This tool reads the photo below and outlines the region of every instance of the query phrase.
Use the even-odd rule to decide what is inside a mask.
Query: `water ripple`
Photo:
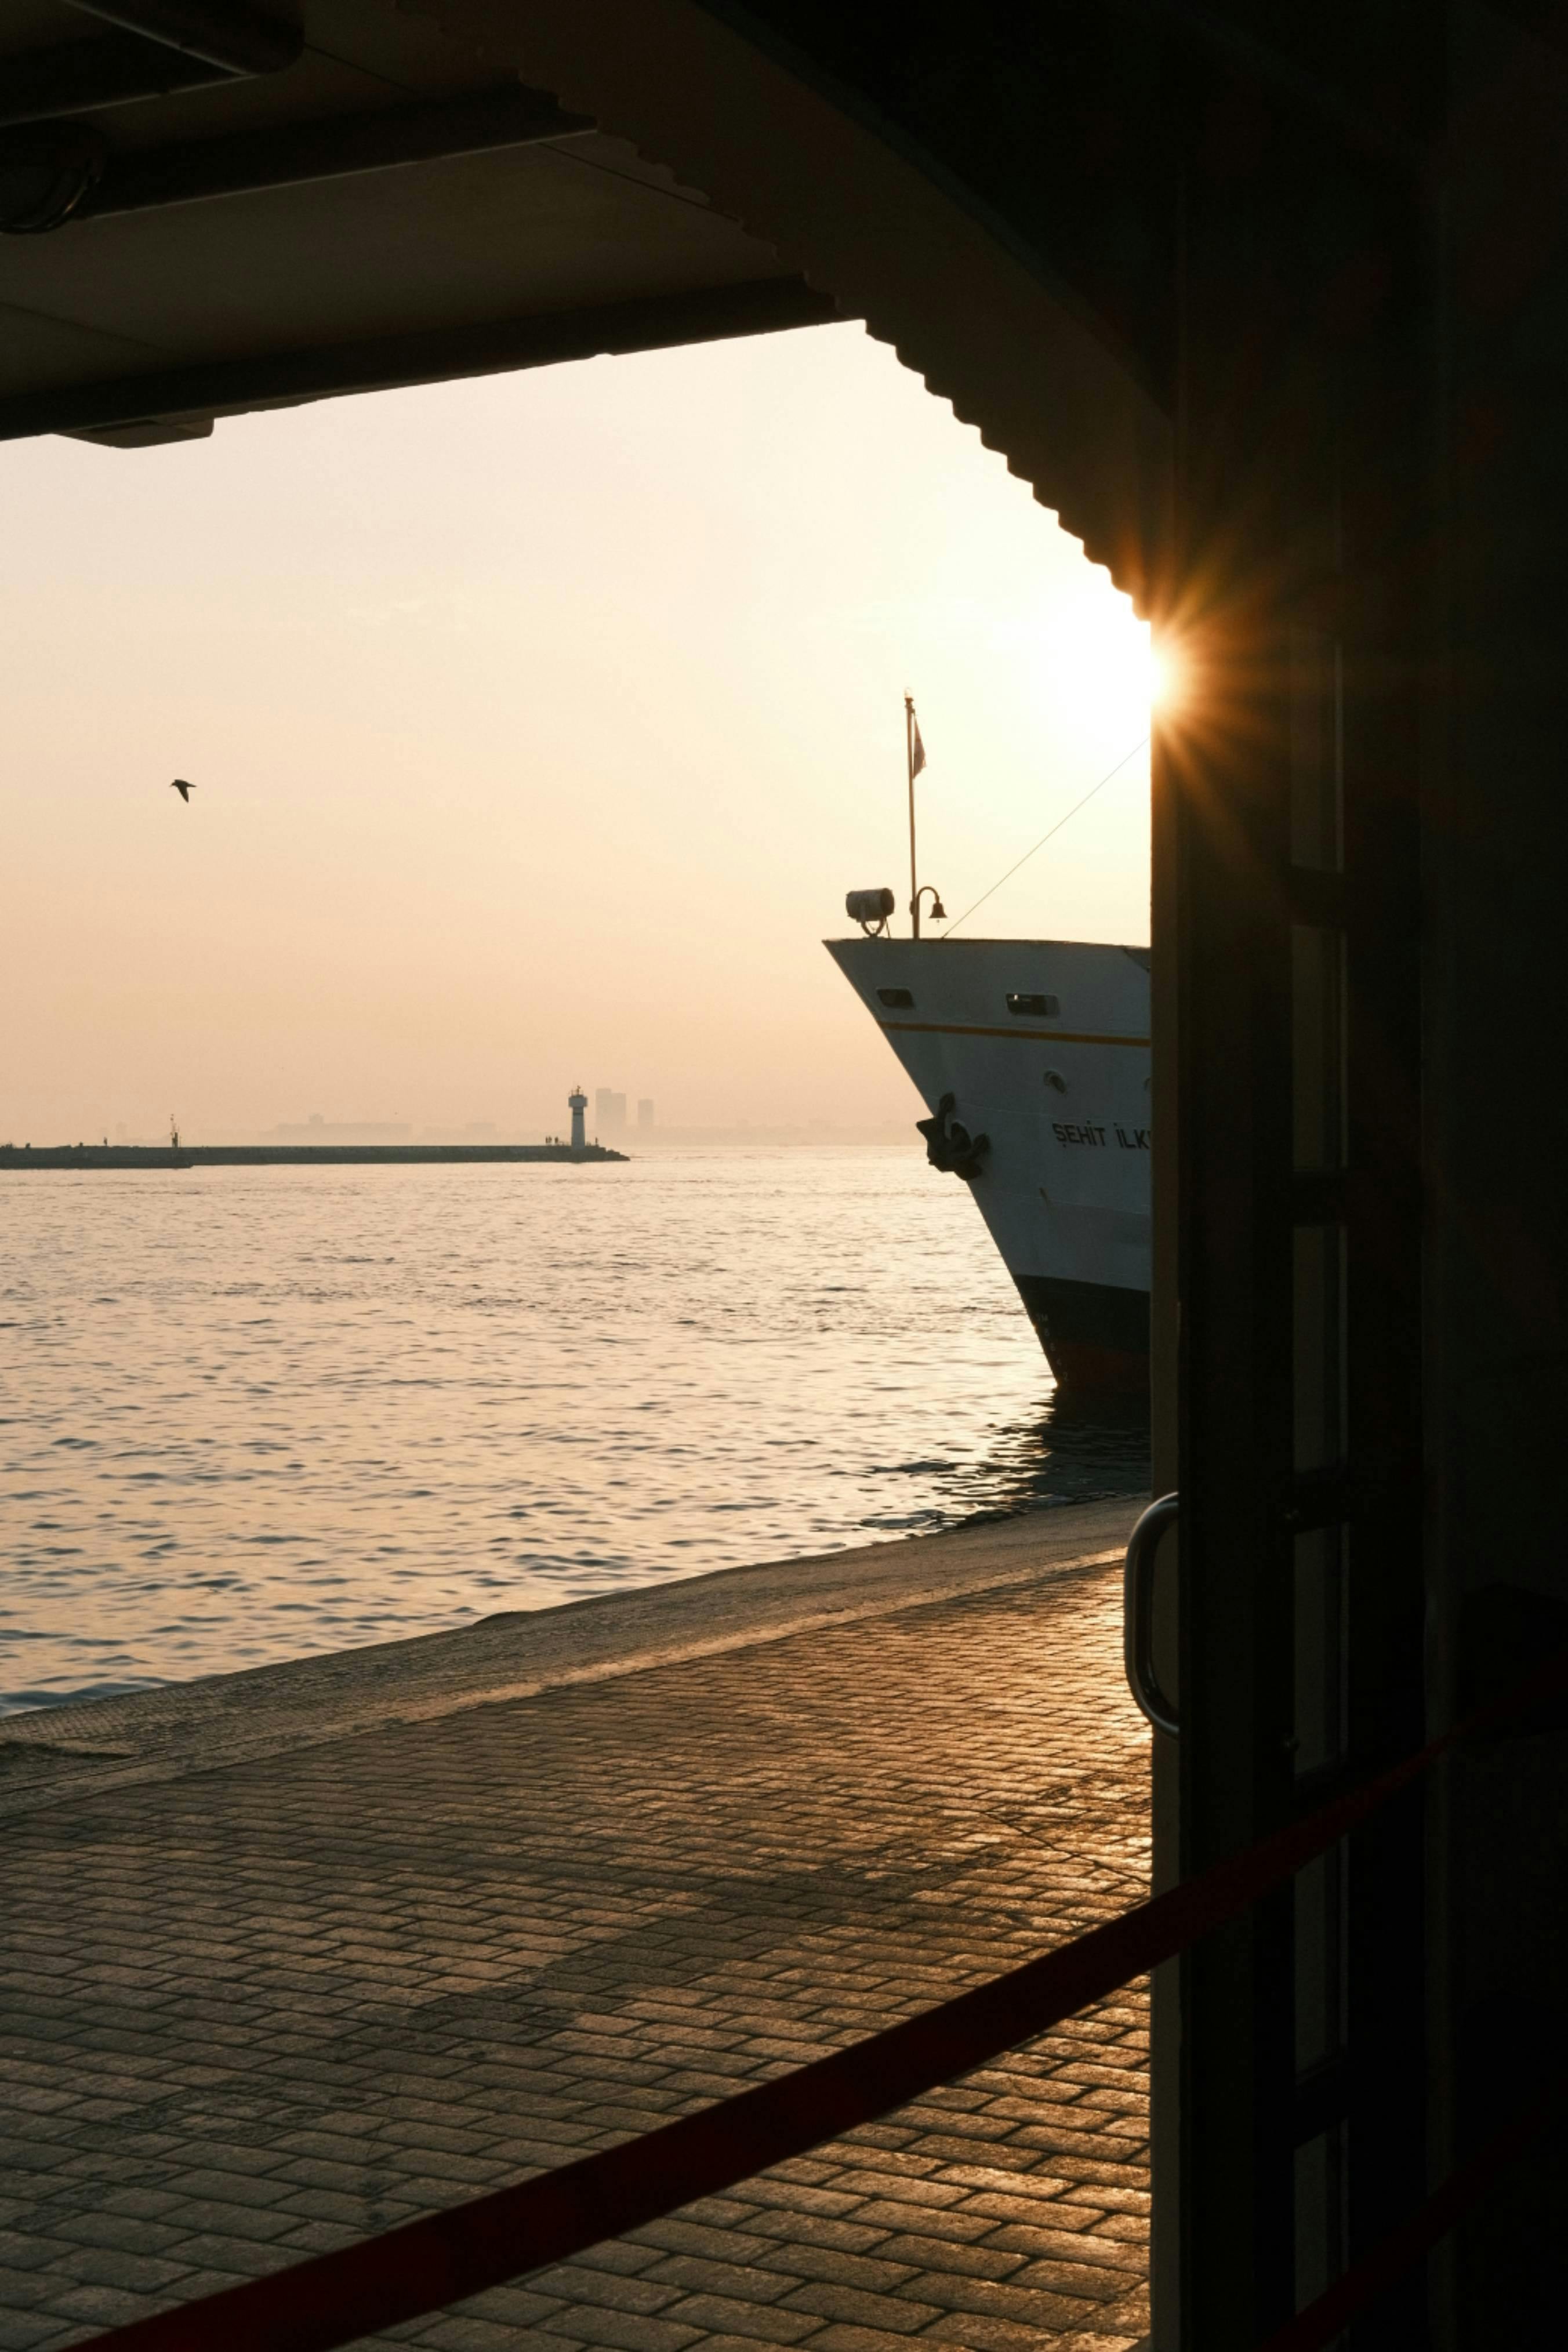
[[[490,1612],[1138,1488],[1147,1480],[1147,1431],[1077,1423],[1054,1408],[1049,1377],[1017,1300],[962,1186],[933,1177],[917,1150],[651,1153],[621,1168],[490,1167],[0,1175],[9,1243],[0,1283],[0,1420],[10,1431],[0,1471],[0,1520],[9,1570],[0,1610],[0,1712],[454,1625]]]

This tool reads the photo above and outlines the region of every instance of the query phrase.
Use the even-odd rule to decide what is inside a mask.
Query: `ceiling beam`
[[[235,78],[224,68],[116,30],[105,36],[17,54],[0,60],[0,124],[24,123],[153,99],[196,87],[230,82]]]
[[[510,84],[450,100],[353,114],[236,136],[140,151],[111,158],[93,192],[72,217],[78,220],[252,193],[583,134],[596,128],[592,118],[566,113],[549,94]]]
[[[296,61],[303,49],[301,27],[264,16],[238,0],[68,0],[68,5],[140,37],[240,76],[265,75],[285,69]]]
[[[841,315],[831,300],[796,278],[773,278],[663,297],[640,298],[595,307],[212,362],[0,398],[0,441],[52,434],[89,434],[171,420],[188,425],[214,416],[341,395],[489,374],[605,355],[617,355],[831,322]]]
[[[303,36],[300,26],[263,16],[237,0],[68,0],[68,4],[116,27],[99,38],[61,44],[13,56],[0,61],[0,125],[38,121],[165,96],[184,89],[285,70],[303,53]]]

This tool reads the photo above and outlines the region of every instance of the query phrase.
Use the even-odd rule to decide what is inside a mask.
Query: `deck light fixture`
[[[846,894],[846,909],[850,919],[858,921],[869,936],[886,935],[889,919],[894,911],[895,898],[891,888],[883,887],[876,889],[855,889]]]

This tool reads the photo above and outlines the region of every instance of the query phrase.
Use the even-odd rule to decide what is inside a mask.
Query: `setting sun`
[[[1150,709],[1169,711],[1180,701],[1183,689],[1183,670],[1179,656],[1170,645],[1156,647],[1150,637],[1146,642],[1145,656]]]

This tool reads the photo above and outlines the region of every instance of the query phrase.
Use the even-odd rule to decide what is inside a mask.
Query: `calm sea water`
[[[1147,1478],[1144,1433],[1078,1425],[1054,1412],[1047,1368],[963,1187],[933,1175],[916,1149],[655,1152],[628,1164],[0,1175],[5,1246],[0,1273],[0,1712],[457,1625],[473,1618],[725,1566],[788,1557],[1140,1487]]]

